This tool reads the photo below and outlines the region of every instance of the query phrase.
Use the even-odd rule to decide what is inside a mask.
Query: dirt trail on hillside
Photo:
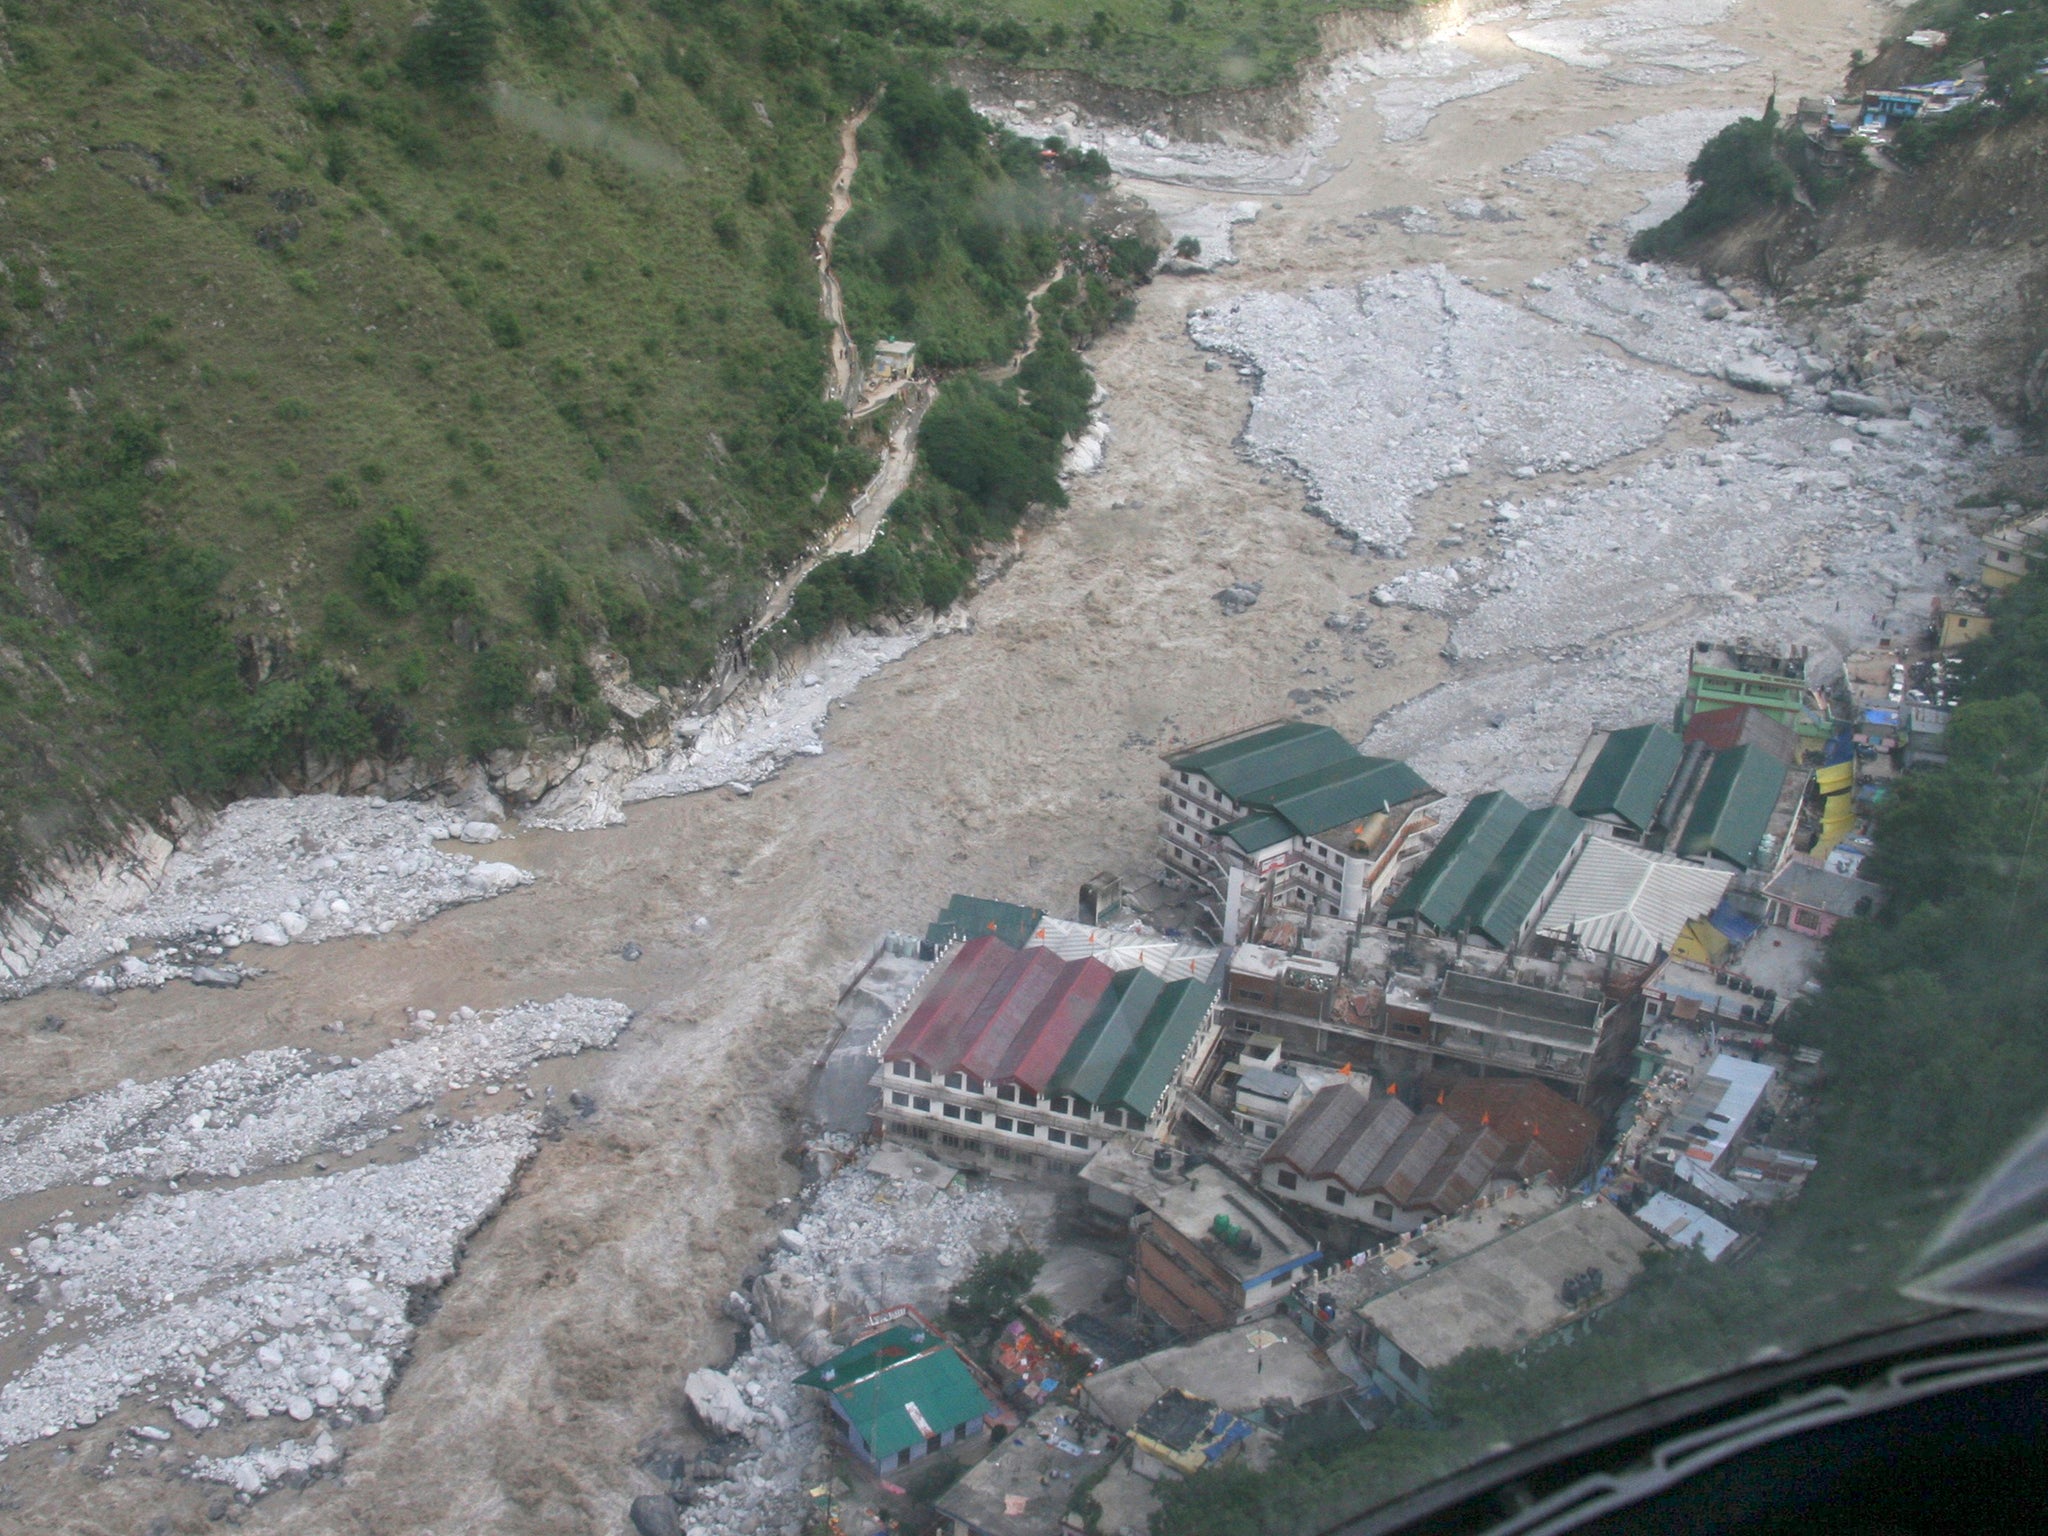
[[[858,132],[874,108],[872,101],[853,114],[842,127],[840,135],[841,154],[830,189],[827,216],[817,235],[815,253],[821,281],[821,312],[832,327],[829,345],[830,388],[827,396],[852,407],[860,390],[859,354],[845,319],[843,293],[832,262],[837,228],[852,207],[851,186],[859,165]]]
[[[1784,100],[1832,87],[1848,49],[1868,45],[1885,13],[1863,0],[1752,0],[1706,29],[1751,61],[1714,74],[1619,55],[1600,68],[1519,47],[1495,24],[1458,40],[1486,68],[1529,65],[1527,76],[1465,98],[1403,87],[1404,129],[1434,113],[1413,136],[1390,142],[1369,79],[1341,116],[1329,180],[1236,226],[1237,266],[1143,289],[1137,317],[1089,352],[1114,431],[1106,461],[972,607],[973,631],[931,641],[863,687],[836,715],[825,750],[743,798],[721,791],[634,806],[627,827],[586,834],[523,833],[494,850],[539,876],[531,889],[377,939],[281,949],[263,957],[273,973],[234,992],[48,994],[0,1007],[7,1113],[266,1045],[333,1049],[332,1020],[378,1038],[411,1007],[492,1006],[569,992],[621,999],[637,1016],[614,1050],[561,1069],[597,1108],[543,1148],[427,1317],[382,1423],[345,1431],[342,1471],[241,1510],[243,1530],[358,1533],[619,1532],[630,1496],[662,1486],[650,1467],[694,1444],[680,1390],[685,1373],[730,1354],[722,1298],[777,1230],[797,1177],[782,1154],[808,1069],[823,1047],[837,988],[879,927],[919,927],[954,889],[1072,909],[1075,884],[1103,867],[1148,877],[1161,751],[1301,707],[1353,735],[1450,677],[1443,619],[1402,608],[1380,610],[1366,633],[1328,627],[1514,483],[1475,473],[1423,502],[1410,561],[1362,556],[1304,509],[1299,482],[1239,455],[1252,383],[1188,341],[1187,313],[1257,289],[1301,291],[1431,260],[1499,289],[1583,254],[1589,228],[1628,216],[1673,171],[1619,168],[1587,149],[1587,180],[1502,173],[1570,136],[1687,108],[1754,107],[1777,75]],[[13,1521],[45,1531],[206,1530],[209,1492],[132,1456],[103,1478],[119,1419],[18,1450],[3,1469]],[[1236,581],[1261,583],[1256,605],[1232,617],[1213,594]],[[213,1455],[240,1450],[247,1436],[217,1428],[199,1444]],[[1685,419],[1672,440],[1704,441],[1705,429]],[[1503,217],[1447,212],[1464,199]],[[1596,17],[1585,2],[1551,16]]]

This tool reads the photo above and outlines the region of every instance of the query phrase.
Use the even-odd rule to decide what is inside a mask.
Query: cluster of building
[[[1854,139],[1880,145],[1887,143],[1900,125],[1913,119],[1938,117],[1984,100],[1987,83],[1985,62],[1981,59],[1968,62],[1955,77],[1865,91],[1846,101],[1827,96],[1800,99],[1797,119],[1810,139],[1822,143]],[[1937,29],[1923,29],[1908,36],[1909,45],[1937,55],[1946,49],[1948,36]]]
[[[1165,761],[1159,827],[1166,876],[1207,929],[1201,942],[1157,932],[1123,912],[1116,880],[1090,881],[1075,922],[1023,905],[956,895],[921,937],[896,944],[928,965],[873,1040],[874,1134],[942,1164],[1052,1189],[1080,1242],[1115,1256],[1121,1299],[1053,1317],[1024,1312],[988,1362],[973,1362],[918,1318],[889,1320],[804,1378],[831,1397],[848,1446],[882,1475],[999,1425],[1008,1433],[936,1502],[941,1530],[995,1536],[1143,1529],[1160,1480],[1267,1454],[1296,1415],[1344,1413],[1369,1430],[1401,1403],[1428,1415],[1435,1373],[1476,1349],[1516,1355],[1569,1342],[1630,1286],[1660,1244],[1732,1263],[1752,1244],[1760,1213],[1796,1195],[1814,1165],[1797,1132],[1820,1059],[1777,1038],[1836,924],[1875,912],[1882,892],[1859,875],[1873,779],[1908,767],[1910,739],[1874,737],[1872,689],[1891,707],[1946,709],[1953,692],[1916,652],[1818,689],[1800,649],[1741,641],[1697,644],[1672,718],[1594,731],[1549,806],[1490,790],[1455,805],[1405,763],[1363,754],[1328,727],[1284,720],[1199,745]]]

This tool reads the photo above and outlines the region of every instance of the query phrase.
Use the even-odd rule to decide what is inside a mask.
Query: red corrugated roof
[[[1552,1165],[1548,1169],[1519,1164],[1525,1175],[1548,1171],[1561,1181],[1575,1180],[1583,1171],[1583,1165],[1597,1133],[1597,1123],[1587,1111],[1537,1081],[1500,1078],[1464,1079],[1452,1086],[1444,1099],[1443,1110],[1467,1129],[1486,1125],[1512,1148],[1532,1145]]]
[[[1048,993],[1010,1043],[1000,1062],[986,1075],[997,1082],[1017,1082],[1037,1093],[1045,1092],[1055,1071],[1113,982],[1115,972],[1095,958],[1085,958],[1072,963],[1058,985]]]
[[[1756,745],[1780,760],[1789,763],[1796,762],[1799,755],[1798,737],[1791,728],[1752,705],[1736,704],[1699,712],[1693,716],[1684,729],[1683,740],[1687,743],[1697,742],[1716,752],[1731,751],[1742,745]]]
[[[934,1063],[934,1071],[963,1069],[984,1080],[994,1077],[1007,1050],[1042,1001],[1057,987],[1069,963],[1043,947],[1027,949],[1007,970],[966,1019],[953,1038],[952,1059],[942,1066]]]
[[[935,1061],[934,1050],[945,1051],[963,1023],[1013,962],[1020,958],[1019,953],[992,937],[979,937],[962,944],[948,957],[944,968],[884,1052],[884,1060],[914,1059],[935,1072],[944,1070]]]

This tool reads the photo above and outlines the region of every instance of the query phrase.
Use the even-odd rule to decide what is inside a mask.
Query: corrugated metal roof
[[[1164,987],[1161,979],[1146,969],[1120,973],[1117,984],[1104,994],[1094,1014],[1061,1061],[1048,1087],[1053,1094],[1073,1094],[1093,1104],[1100,1098]]]
[[[1456,926],[1482,934],[1505,949],[1514,946],[1547,887],[1586,833],[1586,824],[1569,810],[1554,806],[1530,812],[1516,827],[1460,911]]]
[[[1433,792],[1430,785],[1403,761],[1354,754],[1349,760],[1332,763],[1274,786],[1251,798],[1261,806],[1270,808],[1303,836],[1319,836],[1333,829],[1361,821],[1391,807]]]
[[[1483,793],[1470,801],[1396,898],[1389,912],[1392,917],[1417,916],[1440,930],[1449,929],[1500,850],[1527,815],[1529,809],[1505,791]]]
[[[1585,950],[1647,965],[1672,948],[1688,920],[1712,913],[1733,878],[1733,871],[1711,869],[1655,855],[1608,838],[1591,839],[1541,918],[1538,932],[1560,940],[1570,933]]]
[[[1115,972],[1098,960],[1089,958],[1073,962],[1060,986],[1051,991],[1009,1043],[1000,1061],[991,1069],[979,1074],[993,1081],[1021,1083],[1035,1092],[1043,1092],[1053,1073],[1114,982]]]
[[[879,1461],[924,1442],[928,1434],[941,1435],[979,1420],[994,1408],[957,1351],[920,1329],[898,1327],[862,1342],[796,1379],[801,1384],[830,1391],[844,1415]]]
[[[1248,803],[1272,787],[1326,766],[1358,757],[1355,747],[1332,727],[1299,721],[1287,721],[1167,760],[1175,771],[1200,772],[1238,803]]]
[[[1203,981],[1211,981],[1221,953],[1214,949],[1142,931],[1102,928],[1049,917],[1042,918],[1028,943],[1051,949],[1065,959],[1096,958],[1115,972],[1143,968],[1171,981],[1190,976]]]
[[[1664,1192],[1655,1194],[1636,1211],[1636,1218],[1677,1246],[1697,1248],[1709,1262],[1716,1260],[1738,1241],[1739,1233],[1697,1207]]]
[[[884,1049],[884,1060],[914,1059],[935,1071],[933,1050],[942,1052],[961,1024],[1007,971],[1017,953],[996,938],[985,936],[967,941],[951,954],[917,1006]]]
[[[1168,983],[1148,1013],[1101,1095],[1101,1101],[1151,1118],[1215,1001],[1216,990],[1191,979]]]
[[[1616,816],[1639,832],[1649,830],[1658,804],[1683,758],[1683,746],[1678,736],[1664,726],[1651,724],[1611,732],[1571,802],[1570,810],[1583,817]]]
[[[1713,751],[1729,750],[1742,745],[1756,745],[1789,765],[1797,762],[1802,754],[1797,731],[1762,710],[1746,704],[1734,704],[1696,713],[1686,724],[1683,738],[1686,743],[1699,742]]]
[[[927,932],[927,940],[940,945],[955,935],[965,940],[991,934],[1012,948],[1021,947],[1041,916],[1040,910],[1011,903],[968,896],[955,893]]]
[[[1768,828],[1788,771],[1785,765],[1756,746],[1743,746],[1715,756],[1680,837],[1679,852],[1694,859],[1712,853],[1748,869],[1759,864],[1758,846]]]
[[[1765,895],[1839,917],[1869,916],[1882,902],[1883,889],[1875,883],[1838,873],[1816,864],[1795,860],[1787,865],[1766,887]]]
[[[1007,971],[968,1015],[942,1048],[936,1040],[926,1048],[938,1059],[928,1060],[933,1070],[940,1073],[961,1069],[982,1080],[992,1077],[1004,1055],[1043,1001],[1058,992],[1073,967],[1046,949],[1036,948],[1020,952]]]
[[[1247,854],[1255,856],[1267,849],[1291,841],[1297,832],[1285,819],[1269,811],[1256,810],[1246,816],[1218,827],[1215,834],[1230,840]]]

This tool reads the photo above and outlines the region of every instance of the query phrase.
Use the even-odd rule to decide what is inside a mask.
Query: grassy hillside
[[[873,465],[872,443],[822,400],[824,338],[810,253],[845,114],[886,85],[848,234],[851,308],[862,334],[930,335],[933,359],[959,365],[1006,355],[1023,329],[1022,295],[1070,245],[1081,198],[1027,148],[992,139],[933,74],[897,8],[749,0],[489,0],[168,0],[117,9],[85,0],[0,3],[0,577],[0,894],[43,848],[102,832],[122,813],[373,752],[439,759],[603,728],[604,710],[585,660],[593,643],[624,651],[643,681],[699,680],[769,578],[837,517]],[[917,239],[890,242],[908,214]]]

